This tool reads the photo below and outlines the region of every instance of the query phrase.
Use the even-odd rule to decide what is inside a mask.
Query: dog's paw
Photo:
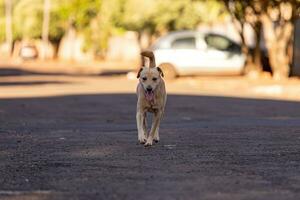
[[[144,147],[151,147],[153,145],[150,143],[146,143],[145,142]]]
[[[156,143],[158,143],[160,139],[158,135],[158,133],[155,137],[154,135],[153,141]]]
[[[147,138],[141,138],[138,140],[140,144],[145,144],[147,140],[145,139]]]
[[[147,140],[147,142],[143,145],[146,147],[152,146],[153,143],[152,140]]]

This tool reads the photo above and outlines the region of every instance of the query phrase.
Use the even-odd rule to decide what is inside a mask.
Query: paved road
[[[137,144],[137,135],[135,123],[135,108],[136,98],[134,94],[96,94],[92,95],[78,95],[32,98],[0,99],[0,199],[133,199],[226,199],[230,200],[239,199],[300,199],[300,102],[295,102],[201,96],[169,95],[165,117],[161,127],[161,142],[149,149]]]

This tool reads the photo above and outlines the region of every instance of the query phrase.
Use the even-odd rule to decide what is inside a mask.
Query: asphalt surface
[[[226,199],[230,200],[239,199],[300,199],[300,102],[295,102],[204,96],[169,95],[165,116],[160,129],[161,141],[148,149],[137,143],[137,134],[135,120],[136,94],[95,94],[93,95],[79,95],[9,99],[0,99],[0,199],[146,199]]]

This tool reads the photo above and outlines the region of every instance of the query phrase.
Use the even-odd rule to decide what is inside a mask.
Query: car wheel
[[[165,79],[174,79],[178,76],[176,71],[173,65],[169,64],[163,64],[159,66],[162,69],[164,76]]]

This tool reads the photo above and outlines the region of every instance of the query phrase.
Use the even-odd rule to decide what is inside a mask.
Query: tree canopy
[[[138,32],[147,31],[152,34],[158,34],[166,31],[182,29],[194,29],[200,22],[209,23],[217,19],[224,14],[224,10],[221,4],[215,0],[210,1],[198,0],[99,0],[51,0],[50,25],[49,36],[51,41],[58,42],[71,25],[78,31],[87,36],[87,42],[95,46],[96,42],[100,48],[105,48],[105,42],[110,35],[121,33],[127,30],[133,30]],[[14,40],[28,38],[40,38],[42,29],[43,7],[44,0],[13,0],[13,34]],[[0,0],[0,41],[5,41],[5,25],[4,0]]]

